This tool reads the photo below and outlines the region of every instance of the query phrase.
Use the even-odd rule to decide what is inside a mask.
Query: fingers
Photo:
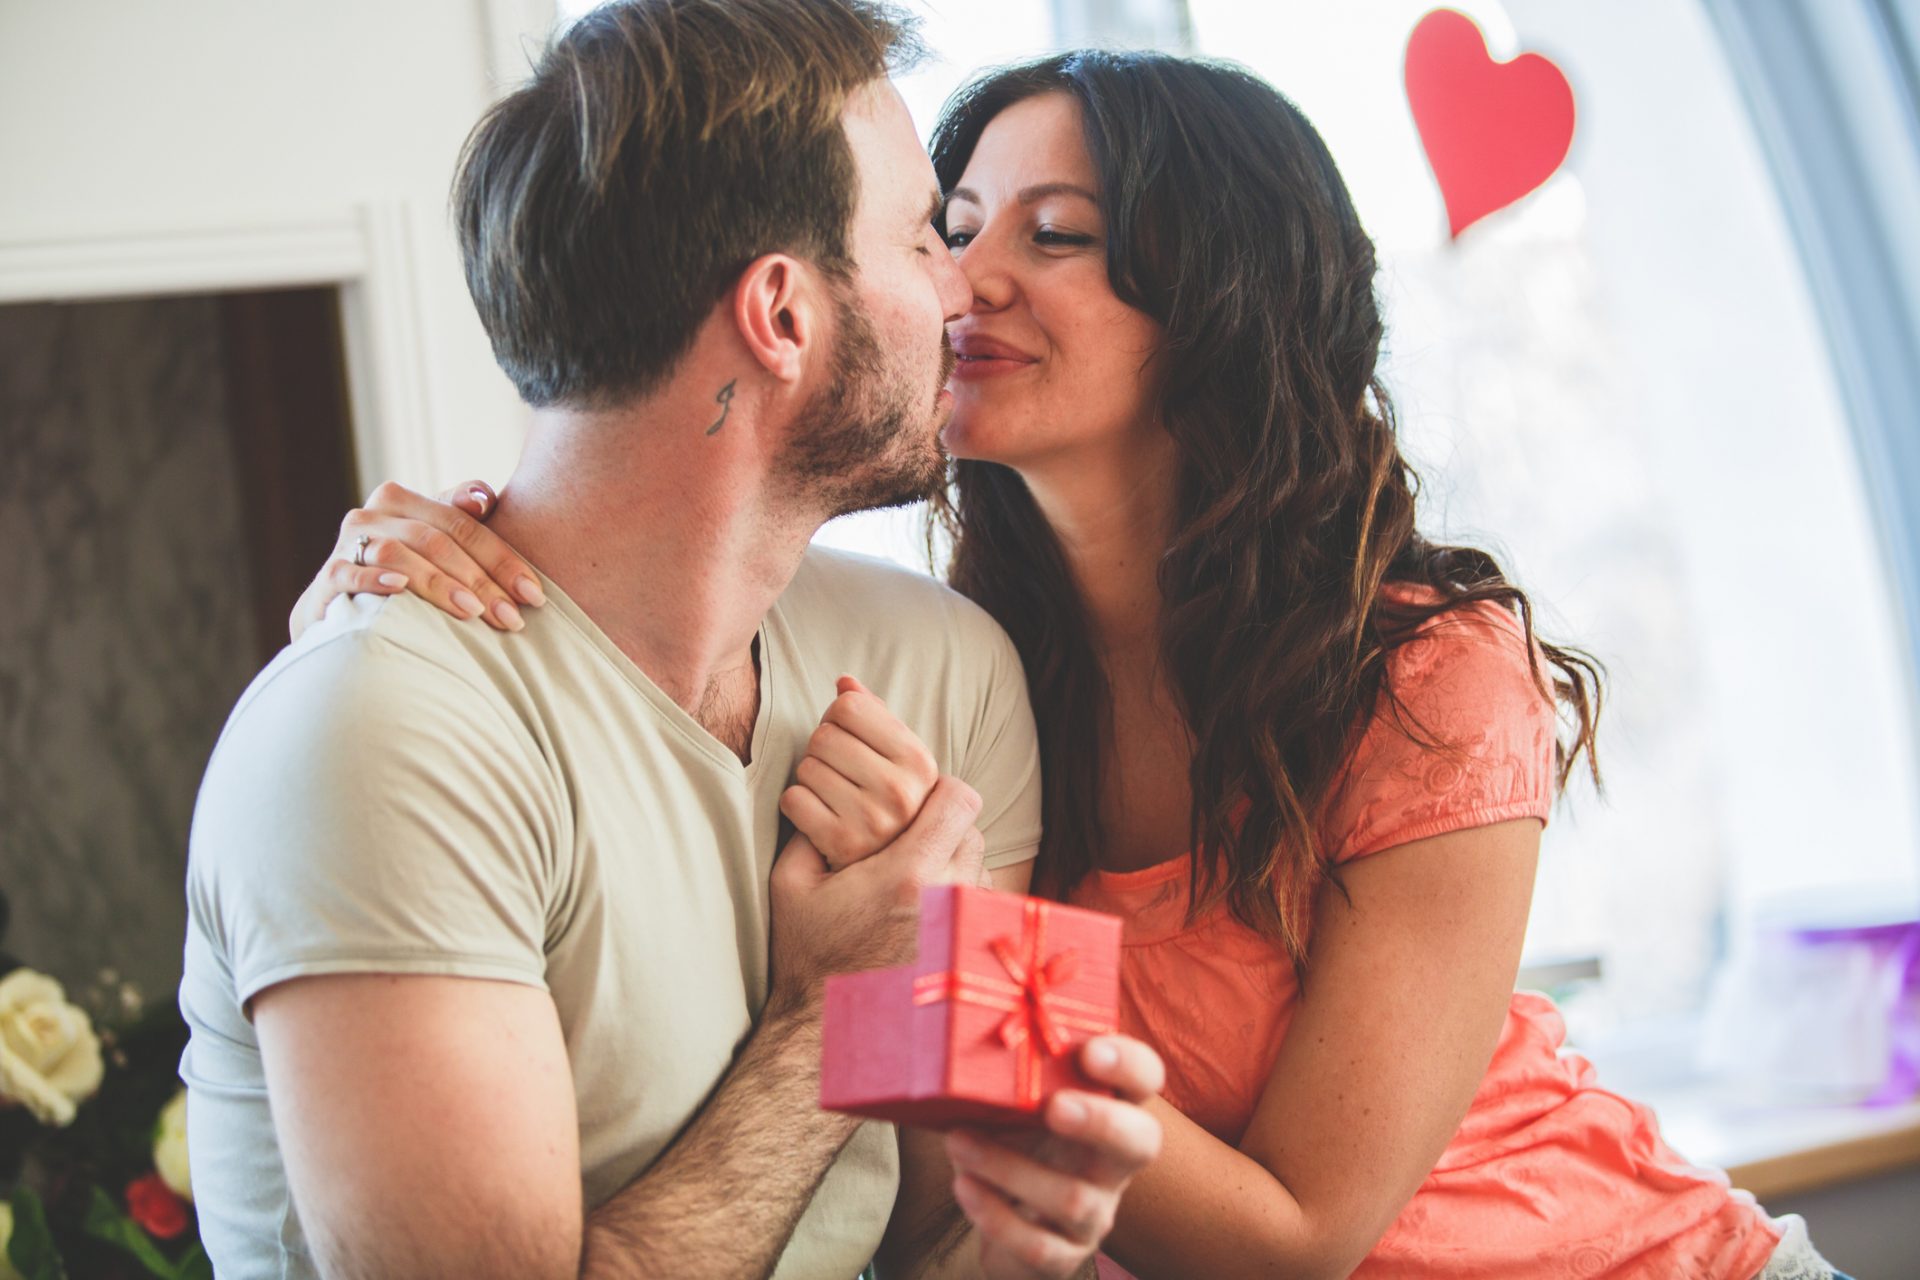
[[[1021,1216],[1031,1223],[1035,1218],[1082,1246],[1096,1245],[1110,1228],[1118,1191],[1075,1176],[969,1129],[955,1129],[946,1136],[947,1153],[954,1167],[1031,1212]]]
[[[348,523],[354,523],[357,517],[388,517],[427,526],[446,538],[466,558],[463,562],[444,554],[445,548],[422,533],[408,539],[409,545],[445,570],[459,575],[465,585],[492,605],[495,599],[535,606],[544,604],[544,592],[533,569],[472,513],[478,511],[488,518],[497,509],[498,501],[492,490],[476,480],[461,487],[467,499],[459,506],[429,499],[391,482],[382,485],[369,496],[366,510],[348,514]],[[468,562],[481,571],[477,579],[466,570]],[[488,497],[483,504],[476,499],[482,492]],[[356,532],[343,526],[343,535]]]
[[[1113,1088],[1123,1100],[1139,1103],[1159,1094],[1164,1086],[1165,1074],[1164,1063],[1156,1051],[1141,1041],[1125,1035],[1103,1035],[1089,1040],[1080,1051],[1080,1065],[1090,1079]]]
[[[1164,1136],[1159,1120],[1139,1104],[1077,1090],[1062,1090],[1049,1100],[1044,1117],[1049,1131],[1071,1144],[1079,1152],[1073,1170],[1097,1185],[1117,1191],[1159,1154]]]
[[[517,631],[524,627],[524,621],[516,611],[511,614],[488,613],[480,598],[465,586],[459,578],[442,570],[435,562],[400,541],[382,538],[370,543],[366,555],[369,564],[402,575],[410,591],[456,618],[470,620],[485,615],[497,629]]]
[[[781,812],[799,832],[806,834],[823,855],[829,865],[837,869],[875,852],[888,841],[873,839],[845,820],[823,796],[823,791],[837,795],[840,788],[851,792],[851,785],[809,756],[796,770],[797,783],[783,792],[779,806]],[[830,776],[837,778],[832,786],[825,780]]]
[[[943,775],[937,781],[913,823],[889,847],[887,852],[896,853],[910,860],[913,880],[921,884],[936,883],[942,878],[952,860],[959,854],[980,811],[982,801],[976,791],[958,778]]]
[[[366,564],[405,573],[412,589],[461,619],[483,617],[498,630],[519,631],[525,624],[517,606],[453,536],[428,523],[409,518],[380,515],[369,511],[350,512],[342,527],[343,547],[351,546]],[[476,528],[481,527],[464,515],[458,518]],[[358,546],[361,536],[368,539],[363,551]]]
[[[885,703],[850,675],[842,675],[837,683],[839,694],[822,715],[822,723],[836,726],[906,773],[921,788],[930,788],[938,775],[938,768],[930,752],[913,732],[892,713]]]
[[[983,1260],[995,1253],[1006,1255],[1036,1276],[1071,1277],[1084,1262],[1089,1252],[1088,1246],[1075,1244],[1042,1224],[1028,1221],[1006,1195],[969,1172],[957,1170],[952,1184],[955,1200],[979,1233]]]
[[[945,872],[944,880],[949,883],[990,887],[990,882],[984,867],[984,837],[977,827],[970,827],[964,834]]]
[[[405,575],[376,565],[359,566],[347,559],[337,557],[326,565],[296,603],[289,619],[290,638],[296,641],[309,626],[323,618],[331,601],[341,595],[352,594],[393,595],[405,590],[409,582]]]
[[[867,793],[895,820],[893,830],[902,829],[917,811],[938,775],[932,771],[923,780],[915,778],[847,729],[831,720],[824,719],[809,738],[806,753],[829,767],[858,791]]]
[[[466,482],[448,489],[436,496],[438,501],[457,508],[483,523],[492,515],[497,503],[497,495],[490,485],[483,481],[476,480]]]
[[[829,873],[829,865],[805,833],[796,833],[776,857],[770,876],[772,886],[801,891],[817,883]]]

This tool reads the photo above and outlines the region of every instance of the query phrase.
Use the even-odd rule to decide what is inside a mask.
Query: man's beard
[[[930,497],[945,477],[946,462],[934,420],[934,401],[952,370],[956,358],[944,335],[940,386],[929,387],[887,354],[866,314],[849,295],[836,295],[836,343],[829,380],[801,411],[783,461],[783,470],[807,496],[820,498],[832,516],[905,505]]]

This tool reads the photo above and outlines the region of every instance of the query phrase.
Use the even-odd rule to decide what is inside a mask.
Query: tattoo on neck
[[[734,394],[736,379],[731,379],[719,390],[714,399],[721,407],[720,417],[706,430],[706,436],[712,436],[720,430],[730,412],[730,403]]]

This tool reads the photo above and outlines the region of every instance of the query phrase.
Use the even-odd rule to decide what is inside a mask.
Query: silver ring
[[[353,554],[353,562],[356,566],[365,567],[367,562],[365,558],[366,552],[371,540],[370,535],[361,534],[355,539],[355,548]]]

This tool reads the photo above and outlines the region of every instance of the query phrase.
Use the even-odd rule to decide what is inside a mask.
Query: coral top
[[[1731,1189],[1723,1172],[1693,1167],[1664,1144],[1650,1110],[1597,1087],[1590,1064],[1561,1049],[1565,1024],[1545,996],[1516,992],[1492,1061],[1462,1125],[1426,1181],[1354,1275],[1415,1280],[1497,1275],[1750,1280],[1764,1268],[1780,1233],[1747,1193]],[[1534,686],[1519,620],[1499,607],[1482,603],[1443,615],[1389,657],[1389,681],[1427,739],[1460,748],[1448,754],[1420,747],[1379,711],[1332,790],[1322,823],[1324,846],[1343,862],[1422,838],[1524,817],[1547,821],[1553,797],[1553,709]],[[1167,1101],[1221,1140],[1238,1147],[1268,1080],[1297,1001],[1296,978],[1284,948],[1244,927],[1222,904],[1191,926],[1185,923],[1189,854],[1132,873],[1093,872],[1070,895],[1073,903],[1123,917],[1122,1029],[1154,1045],[1167,1062]],[[1102,1277],[1127,1275],[1103,1255]]]

